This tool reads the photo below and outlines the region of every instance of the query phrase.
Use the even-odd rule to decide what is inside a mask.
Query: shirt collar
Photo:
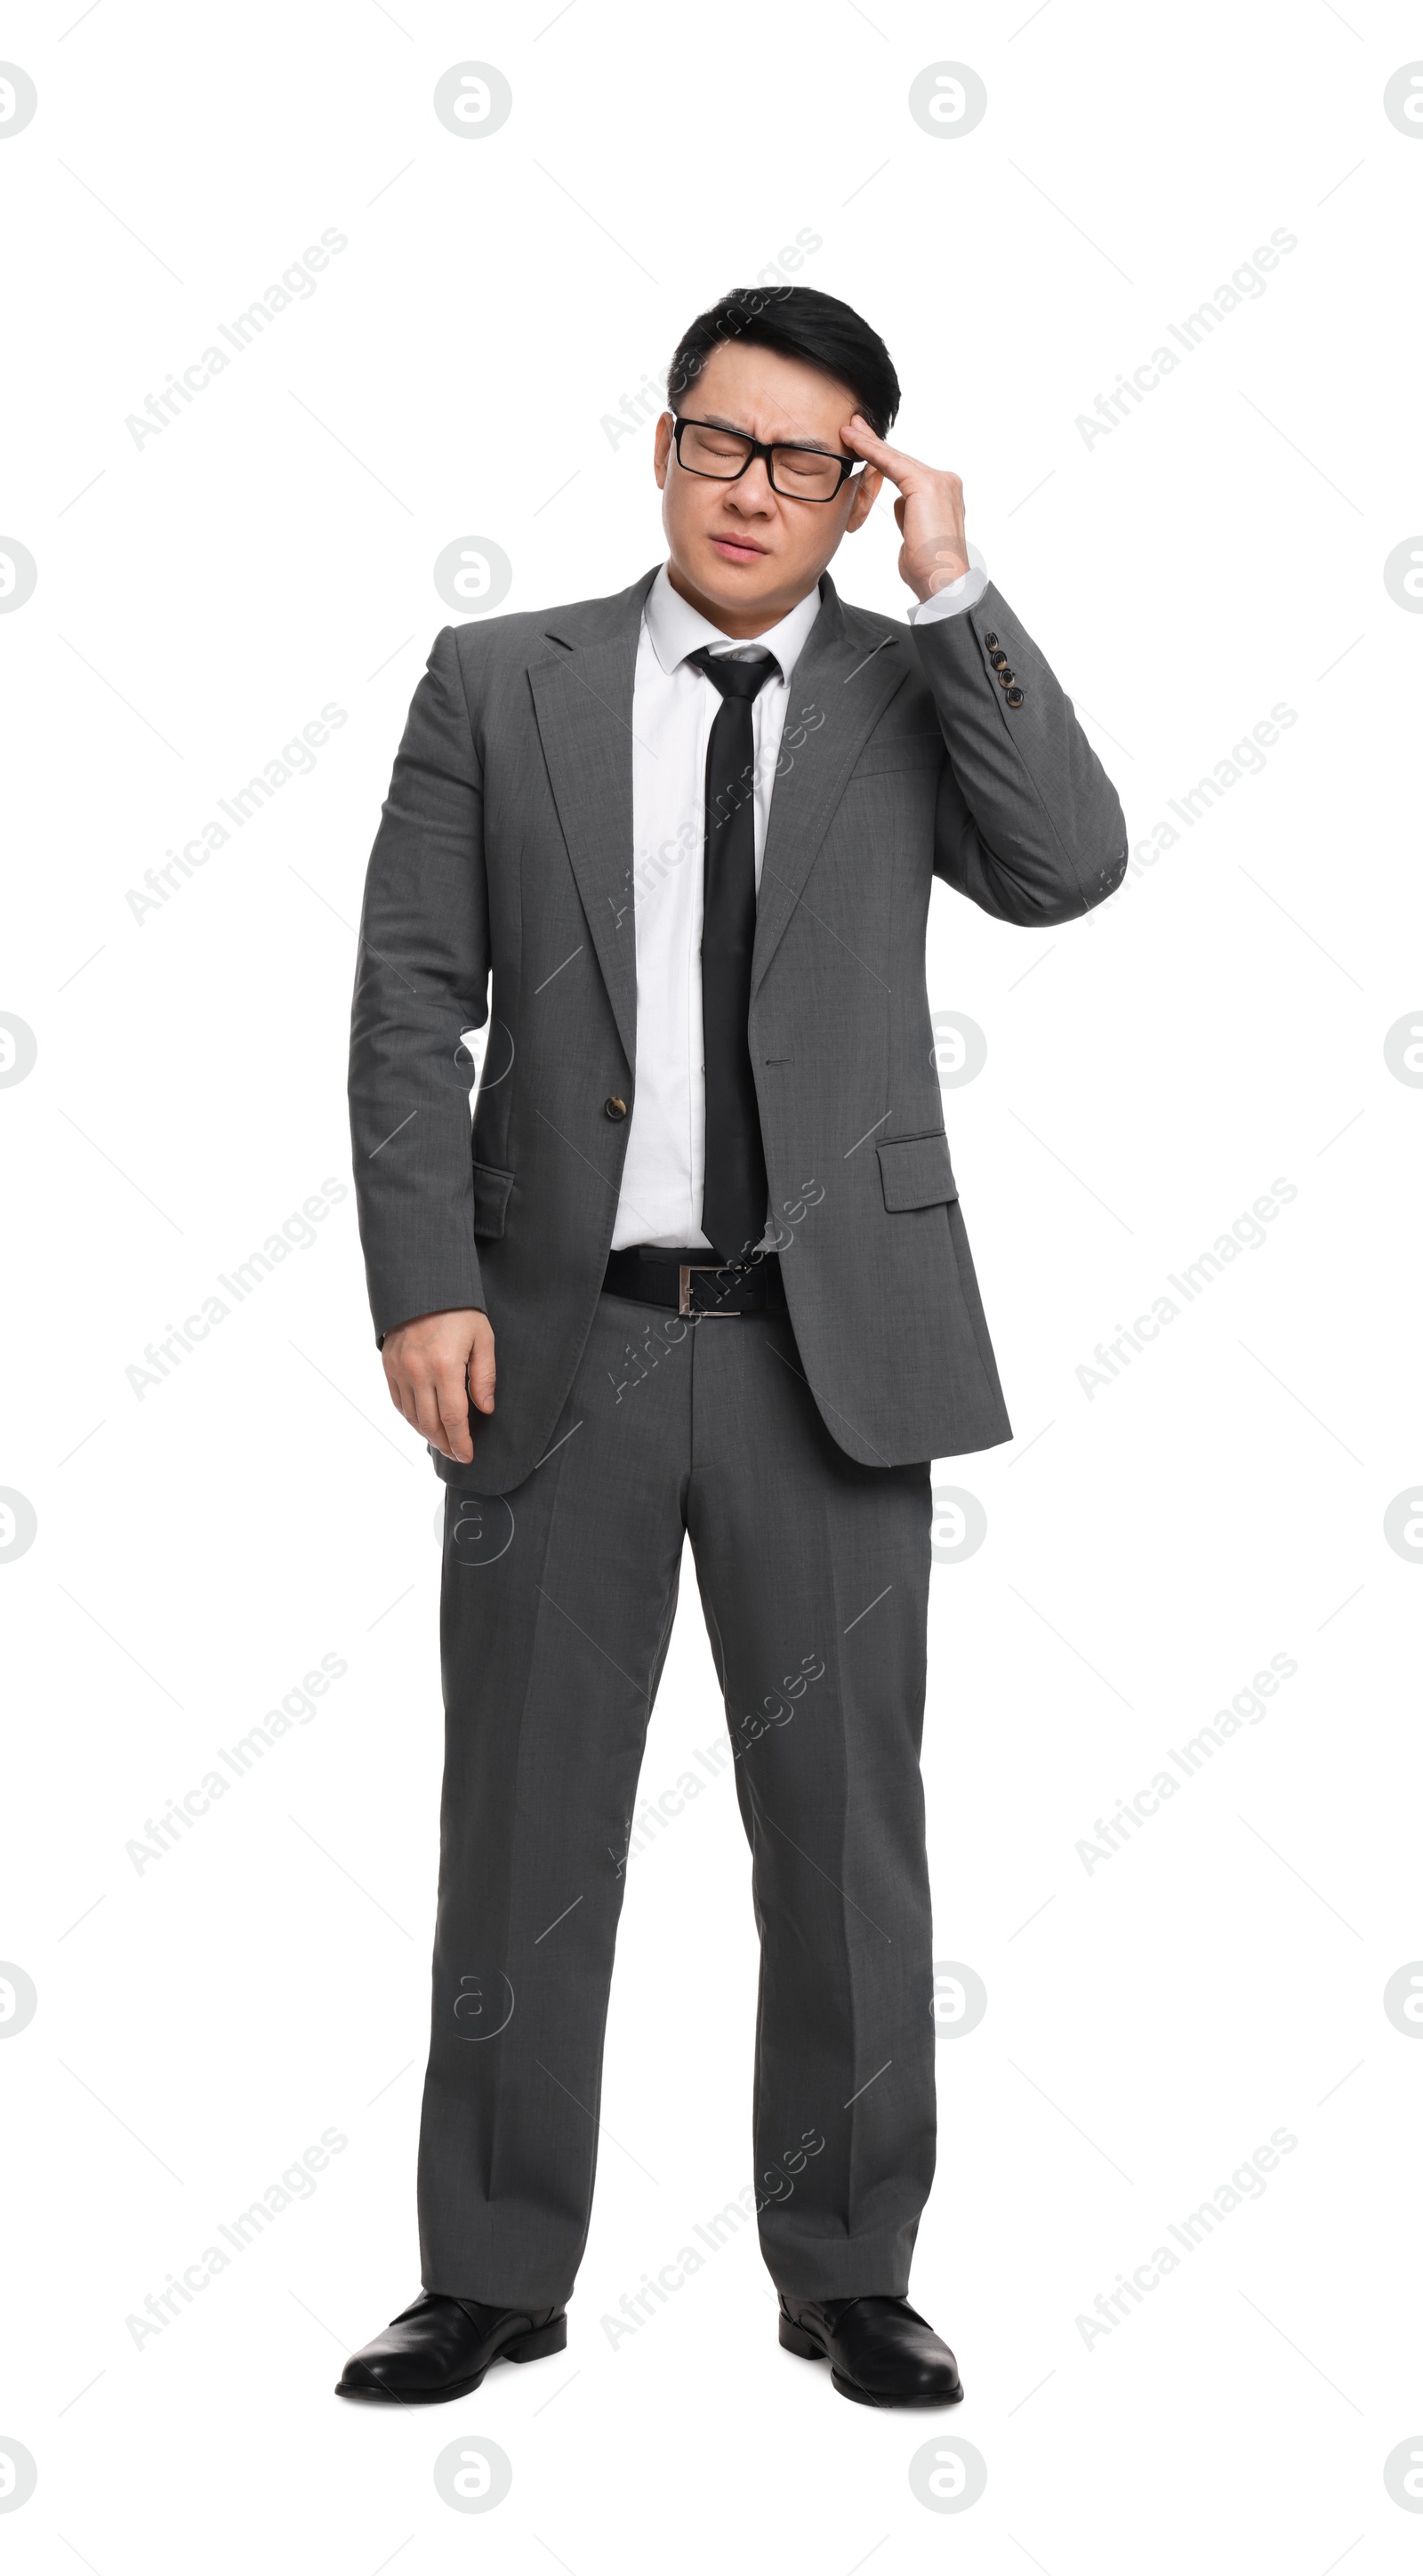
[[[706,645],[752,644],[760,645],[774,656],[787,683],[818,615],[821,603],[818,584],[784,618],[755,638],[729,639],[673,589],[665,562],[655,577],[644,608],[644,625],[661,667],[670,676],[689,654]]]

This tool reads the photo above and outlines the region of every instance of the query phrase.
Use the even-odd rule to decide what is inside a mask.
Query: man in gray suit
[[[350,1088],[354,1161],[371,1303],[392,1401],[428,1443],[446,1486],[441,1630],[446,1742],[430,2052],[418,2164],[423,2294],[344,2370],[340,2393],[417,2404],[465,2394],[492,2362],[560,2351],[594,2188],[604,2025],[638,1772],[689,1537],[729,1729],[762,1951],[754,2109],[754,2203],[788,2350],[829,2362],[839,2391],[870,2405],[947,2405],[963,2394],[952,2352],[906,2302],[911,2251],[935,2160],[931,1920],[920,1769],[934,1460],[1010,1439],[945,1136],[924,970],[928,898],[936,875],[1001,920],[1042,928],[1082,915],[1121,882],[1127,846],[1119,801],[1045,660],[966,539],[961,483],[886,444],[900,390],[883,341],[843,302],[801,287],[729,294],[683,336],[654,443],[668,560],[613,597],[443,630],[415,695],[369,867],[353,1016]],[[909,624],[843,604],[825,568],[891,482]],[[489,1025],[471,1137],[464,1031]]]

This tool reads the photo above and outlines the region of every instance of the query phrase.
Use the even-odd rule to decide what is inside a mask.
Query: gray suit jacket
[[[369,864],[353,1007],[350,1092],[355,1187],[376,1333],[440,1308],[484,1308],[496,1333],[497,1409],[472,1417],[473,1467],[435,1460],[445,1479],[500,1493],[519,1485],[546,1453],[591,1325],[609,1249],[629,1125],[604,1110],[611,1096],[632,1104],[636,1022],[631,714],[635,659],[650,571],[617,596],[442,630],[416,692]],[[807,1379],[830,1434],[853,1460],[884,1466],[977,1450],[1012,1437],[976,1283],[946,1139],[925,982],[925,921],[936,874],[1000,919],[1041,928],[1079,915],[1117,888],[1126,864],[1120,803],[1047,663],[996,588],[962,616],[916,628],[843,603],[824,575],[819,614],[797,666],[762,863],[748,1032],[790,1317]],[[493,1016],[471,1135],[464,1029]],[[1005,651],[1023,702],[1010,706],[989,656]]]

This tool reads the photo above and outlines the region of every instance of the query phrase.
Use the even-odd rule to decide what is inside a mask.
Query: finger
[[[387,1381],[393,1404],[411,1426],[415,1427],[416,1417],[414,1397],[408,1376],[402,1371],[398,1372],[393,1370],[388,1372]]]
[[[408,1366],[390,1369],[387,1379],[392,1401],[396,1408],[409,1423],[413,1424],[415,1419],[415,1399]]]
[[[476,1343],[470,1354],[468,1362],[468,1382],[469,1394],[478,1410],[488,1413],[494,1410],[496,1379],[495,1353],[492,1334],[484,1334]]]
[[[856,413],[846,425],[843,433],[847,446],[881,471],[903,490],[930,472],[921,461],[890,445],[875,434],[861,414]]]
[[[458,1463],[467,1464],[472,1462],[474,1451],[468,1416],[468,1398],[464,1395],[458,1402],[451,1398],[448,1409],[441,1412],[441,1430],[436,1442],[446,1455]]]
[[[452,1454],[448,1446],[448,1437],[442,1419],[442,1408],[434,1378],[425,1378],[413,1383],[414,1404],[414,1426],[427,1441],[447,1456]]]
[[[463,1366],[442,1370],[436,1385],[436,1397],[442,1437],[441,1444],[449,1455],[462,1463],[469,1463],[474,1455],[469,1420],[469,1398]]]

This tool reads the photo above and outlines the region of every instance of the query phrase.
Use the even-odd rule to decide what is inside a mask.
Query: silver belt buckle
[[[679,1289],[678,1314],[696,1319],[720,1315],[739,1316],[743,1310],[722,1308],[696,1309],[690,1302],[690,1279],[693,1271],[721,1272],[734,1265],[712,1263],[708,1264],[679,1264]]]

